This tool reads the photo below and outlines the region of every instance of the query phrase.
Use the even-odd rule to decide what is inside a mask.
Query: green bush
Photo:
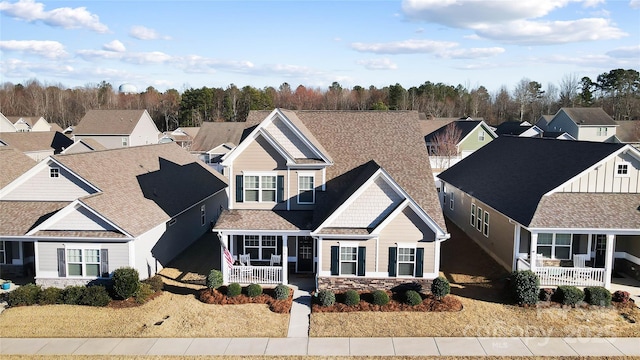
[[[388,304],[389,302],[389,297],[386,291],[380,290],[375,290],[372,294],[373,300],[373,304],[382,306]]]
[[[42,290],[39,295],[38,302],[39,305],[47,305],[62,304],[62,296],[63,290],[55,287],[50,287]]]
[[[84,286],[68,286],[63,289],[62,296],[62,303],[70,305],[78,305],[80,302],[80,300],[84,294],[86,287]]]
[[[123,299],[127,299],[133,296],[138,290],[140,286],[139,275],[138,271],[136,269],[129,267],[123,267],[115,270],[113,274],[113,288],[114,292],[119,298]]]
[[[421,304],[423,300],[420,294],[416,291],[412,290],[408,290],[405,294],[406,303],[410,305],[411,306],[415,306]]]
[[[322,306],[327,306],[325,307],[331,306],[335,304],[335,294],[330,290],[320,290],[317,297],[319,302]]]
[[[539,281],[538,276],[530,270],[526,270],[524,271],[516,271],[511,274],[510,283],[510,287],[511,293],[515,301],[520,305],[533,305],[538,302],[539,290],[538,291]]]
[[[141,283],[138,290],[134,295],[135,300],[138,304],[142,304],[148,301],[148,300],[155,292],[150,284],[146,283]]]
[[[256,297],[262,294],[263,290],[260,284],[251,284],[247,286],[247,295],[250,297]]]
[[[585,294],[582,290],[574,286],[568,286],[562,285],[564,286],[558,286],[555,293],[557,301],[562,303],[564,305],[575,305],[584,300]]]
[[[82,296],[79,301],[79,305],[85,305],[89,306],[102,307],[107,306],[111,300],[108,292],[104,286],[99,285],[95,285],[86,287]]]
[[[234,297],[240,295],[242,292],[242,288],[240,284],[238,283],[231,283],[227,288],[227,296],[230,297]]]
[[[436,299],[441,299],[443,298],[450,293],[450,285],[447,279],[441,276],[440,276],[433,280],[433,281],[431,285],[431,292]]]
[[[283,284],[278,284],[274,290],[275,298],[278,300],[285,300],[289,298],[290,291],[289,287]]]
[[[360,296],[358,292],[352,289],[348,289],[344,294],[344,303],[348,306],[355,306],[359,304],[360,300]]]
[[[611,306],[612,297],[611,293],[606,288],[598,286],[599,287],[586,287],[584,290],[585,297],[585,301],[591,305],[602,306]]]
[[[7,302],[9,306],[27,306],[36,304],[42,290],[39,285],[31,284],[26,284],[26,285],[18,287],[14,290],[8,294]]]
[[[157,275],[154,275],[153,277],[143,280],[142,283],[145,283],[150,285],[152,290],[156,292],[162,291],[164,287],[164,283],[161,276]]]
[[[207,277],[206,282],[206,284],[207,288],[212,289],[218,289],[223,283],[223,275],[221,271],[214,269],[212,269]]]

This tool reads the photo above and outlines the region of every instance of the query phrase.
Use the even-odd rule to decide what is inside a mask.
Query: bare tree
[[[565,74],[561,80],[559,84],[560,88],[559,90],[560,94],[560,103],[561,107],[574,107],[577,99],[578,99],[578,90],[580,85],[580,81],[576,73],[569,74]]]
[[[460,141],[462,137],[462,132],[455,122],[446,125],[444,130],[437,133],[433,139],[429,151],[430,155],[436,156],[438,161],[437,166],[442,169],[447,168],[451,165],[451,159],[459,154],[457,145]]]

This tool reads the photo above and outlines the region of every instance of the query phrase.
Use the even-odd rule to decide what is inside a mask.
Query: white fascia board
[[[584,170],[575,176],[556,187],[545,194],[543,196],[551,195],[559,191],[567,185],[579,178],[590,172],[615,157],[623,153],[627,154],[628,153],[636,158],[640,160],[640,151],[632,146],[627,144],[621,148],[613,152],[596,163],[589,167]]]
[[[482,127],[485,131],[491,135],[493,139],[497,138],[498,136],[482,119],[479,124],[475,127],[463,138],[458,142],[456,146],[458,146],[462,143],[474,133],[478,127]]]
[[[81,242],[104,243],[126,243],[131,242],[135,240],[135,238],[113,238],[91,237],[68,237],[60,236],[24,235],[22,236],[0,236],[0,241],[4,240],[9,241],[14,241],[45,242],[49,241],[62,242]]]
[[[233,162],[238,155],[247,148],[252,141],[255,141],[255,139],[260,130],[266,126],[266,124],[270,123],[273,116],[277,113],[277,109],[274,109],[263,121],[259,123],[253,131],[231,151],[227,154],[221,164],[224,166],[229,166],[231,162]]]
[[[274,109],[276,110],[280,118],[291,131],[311,150],[317,155],[327,164],[331,164],[328,158],[305,136],[299,130],[282,112],[279,108]]]
[[[310,236],[315,237],[321,237],[319,241],[327,240],[344,239],[356,239],[354,240],[372,239],[378,237],[377,235],[369,234],[324,234],[316,232],[311,232]]]
[[[283,148],[277,142],[265,129],[261,129],[256,137],[257,140],[257,136],[262,136],[280,155],[284,157],[288,165],[289,164],[295,164],[295,161],[293,157]]]
[[[310,236],[311,232],[308,230],[255,230],[233,229],[219,229],[213,228],[211,232],[217,232],[222,235],[277,235],[300,236]]]
[[[526,228],[529,232],[534,233],[553,233],[576,234],[583,234],[587,233],[594,234],[603,234],[626,235],[640,235],[640,229],[601,228],[538,228],[534,227]]]
[[[436,240],[444,241],[450,238],[450,234],[447,233],[436,224],[434,220],[430,217],[414,202],[410,199],[406,199],[399,206],[376,227],[372,232],[372,234],[379,235],[382,230],[401,213],[408,207],[415,213],[420,217],[420,218],[435,234]]]
[[[130,238],[135,238],[133,236],[102,215],[95,211],[91,208],[78,199],[79,200],[75,200],[65,207],[60,210],[43,222],[29,231],[26,235],[33,236],[37,232],[41,230],[47,230],[48,227],[54,224],[79,208],[83,208],[88,210],[93,214]]]

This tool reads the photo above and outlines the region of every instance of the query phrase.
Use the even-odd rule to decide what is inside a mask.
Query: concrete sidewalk
[[[0,338],[0,355],[142,355],[307,355],[330,356],[366,356],[370,355],[429,356],[441,355],[456,356],[601,356],[640,356],[640,338],[477,338],[473,337],[459,338],[450,337],[432,338],[305,338],[298,338]]]

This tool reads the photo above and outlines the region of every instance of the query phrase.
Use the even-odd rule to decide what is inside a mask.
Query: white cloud
[[[352,43],[351,48],[357,51],[380,54],[405,54],[428,53],[435,53],[440,52],[446,49],[452,48],[457,46],[457,44],[453,42],[426,40],[403,40],[405,41],[400,41],[384,43]]]
[[[38,62],[33,63],[17,59],[10,58],[6,60],[0,61],[0,71],[5,77],[20,78],[32,78],[36,77],[42,73],[46,73],[50,76],[65,76],[74,72],[75,70],[72,66],[55,62],[46,63]]]
[[[248,61],[223,60],[203,57],[198,55],[186,55],[188,56],[177,57],[171,60],[171,62],[188,73],[206,73],[211,74],[216,72],[219,70],[229,70],[237,72],[242,72],[254,68],[254,64]]]
[[[640,58],[640,44],[635,46],[621,47],[610,51],[605,54],[609,56],[615,58],[627,58],[636,60]]]
[[[479,48],[459,49],[455,49],[438,54],[438,56],[442,58],[463,59],[473,59],[493,57],[505,52],[505,49],[501,47],[491,47],[489,48]]]
[[[116,52],[125,52],[126,48],[123,43],[118,40],[114,40],[110,42],[103,45],[102,48],[104,50]]]
[[[52,59],[64,58],[67,54],[62,44],[56,41],[48,41],[26,40],[19,41],[17,40],[9,40],[5,41],[0,41],[0,50],[7,51],[13,51],[40,56]]]
[[[358,60],[356,64],[362,65],[366,68],[370,70],[392,70],[397,69],[397,64],[393,63],[389,58],[385,58],[384,59],[380,59]]]
[[[105,33],[109,31],[108,27],[101,23],[98,16],[87,11],[86,7],[71,8],[67,7],[57,8],[50,11],[44,11],[44,3],[37,3],[33,0],[20,0],[14,4],[6,1],[0,2],[0,12],[1,12],[11,17],[29,22],[41,21],[49,26],[60,27],[67,29],[74,29],[85,28],[100,33]]]
[[[139,26],[134,26],[130,29],[129,34],[130,36],[140,40],[150,40],[161,39],[168,40],[171,38],[167,36],[161,36],[156,30],[142,26],[138,25]]]
[[[629,5],[631,8],[635,9],[639,9],[640,7],[640,0],[630,0]]]
[[[87,61],[99,60],[104,59],[121,59],[124,55],[121,53],[112,51],[104,50],[79,50],[75,53],[83,59]]]
[[[164,63],[168,62],[172,60],[172,56],[158,51],[152,52],[129,53],[123,56],[123,61],[134,64],[153,64]]]

